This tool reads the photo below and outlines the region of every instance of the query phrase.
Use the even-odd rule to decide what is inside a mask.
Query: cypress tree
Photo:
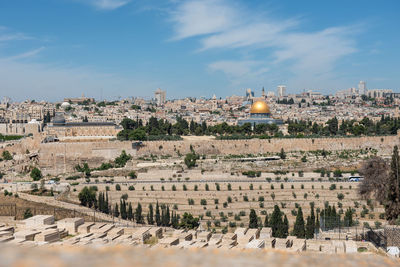
[[[128,220],[129,220],[133,221],[134,217],[133,212],[132,205],[130,202],[128,206],[127,216]]]
[[[98,201],[98,207],[100,212],[103,212],[103,205],[102,194],[103,196],[102,192],[99,192]]]
[[[135,212],[136,222],[141,224],[145,223],[144,222],[142,214],[142,208],[140,203],[139,202]]]
[[[111,210],[108,197],[108,193],[106,191],[106,197],[105,202],[104,206],[105,204],[105,212],[106,214],[110,214],[110,210]]]
[[[319,233],[320,223],[318,213],[317,216],[315,226],[315,232],[318,233]]]
[[[114,212],[114,217],[119,217],[120,213],[119,215],[119,208],[117,203],[115,203]]]
[[[165,215],[166,211],[164,203],[161,207],[161,225],[163,226],[167,226],[166,221],[166,213]]]
[[[159,226],[161,225],[161,221],[160,210],[159,205],[157,200],[156,206],[156,210],[155,217],[156,225]]]
[[[305,235],[306,239],[312,239],[314,236],[314,231],[315,229],[312,222],[311,216],[309,216],[307,217],[306,228],[306,233]]]
[[[170,224],[170,213],[169,206],[167,206],[166,211],[166,226],[169,226]]]
[[[265,217],[264,223],[264,227],[269,227],[268,216],[268,212]]]
[[[120,208],[121,218],[125,220],[126,218],[127,220],[127,213],[126,204],[125,200],[120,200]]]
[[[386,194],[385,203],[385,215],[387,220],[392,223],[399,217],[400,213],[400,159],[398,150],[398,146],[394,146],[390,168],[390,172],[388,182],[388,189]]]
[[[283,236],[281,237],[286,238],[289,234],[289,223],[286,215],[284,215],[283,226]]]
[[[310,217],[313,229],[315,229],[315,223],[316,225],[315,219],[314,206],[312,206],[311,209],[311,213]]]
[[[298,209],[296,220],[294,226],[293,235],[294,235],[299,238],[304,238],[305,236],[305,225],[302,210],[300,206]]]
[[[258,222],[256,213],[254,209],[251,209],[249,216],[249,228],[254,229],[258,228]]]
[[[150,202],[149,207],[149,212],[147,216],[147,218],[148,224],[153,225],[154,223],[153,208],[152,204]]]
[[[283,227],[282,214],[277,204],[276,206],[275,204],[273,213],[271,215],[269,223],[272,230],[272,236],[280,238],[283,237]]]

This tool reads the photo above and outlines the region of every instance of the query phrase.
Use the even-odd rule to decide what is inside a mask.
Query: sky
[[[367,88],[388,88],[399,92],[400,26],[400,1],[346,0],[325,1],[315,0],[294,1],[290,0],[165,0],[161,1],[149,0],[0,0],[0,97],[7,96],[16,101],[28,99],[60,101],[65,97],[74,97],[82,94],[99,99],[116,99],[130,97],[152,97],[157,87],[166,90],[168,99],[187,97],[245,95],[245,88],[251,88],[259,96],[263,87],[268,91],[276,91],[278,85],[286,85],[288,93],[298,93],[304,90],[315,90],[328,94],[356,86],[361,79],[367,82]]]

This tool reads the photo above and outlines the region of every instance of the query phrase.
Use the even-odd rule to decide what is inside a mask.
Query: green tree
[[[398,146],[394,146],[390,168],[390,172],[387,186],[388,188],[386,196],[385,207],[385,212],[386,218],[390,223],[394,223],[395,220],[399,217],[400,213],[400,159],[398,150]]]
[[[196,161],[198,158],[198,156],[193,152],[191,153],[186,154],[185,159],[184,157],[184,162],[185,164],[189,169],[195,166],[196,165]]]
[[[274,210],[270,217],[269,224],[272,230],[272,236],[274,237],[283,238],[284,236],[284,227],[282,217],[282,213],[280,210],[278,205],[274,205]]]
[[[113,213],[114,217],[119,217],[120,213],[119,212],[119,208],[117,203],[115,203],[115,205]]]
[[[314,228],[313,223],[310,215],[309,217],[308,215],[306,223],[306,227],[305,232],[306,230],[305,237],[308,239],[312,239],[314,236],[315,226]]]
[[[157,226],[161,226],[161,222],[162,224],[161,219],[160,208],[157,200],[156,207],[155,218],[156,224]]]
[[[9,161],[7,160],[12,160],[13,158],[13,157],[9,151],[5,150],[2,152],[2,155],[3,159]]]
[[[40,170],[36,167],[33,169],[32,170],[30,174],[30,177],[35,181],[36,181],[40,180],[43,176]]]
[[[286,238],[289,234],[289,223],[286,215],[284,215],[283,226],[283,236],[281,237]]]
[[[79,199],[81,205],[86,206],[90,208],[93,206],[96,206],[96,193],[95,189],[91,187],[89,188],[85,186],[78,195],[78,199]]]
[[[127,219],[131,221],[135,220],[134,219],[134,216],[132,206],[131,202],[130,204],[129,202],[127,214]]]
[[[199,225],[199,218],[194,218],[192,214],[185,212],[182,217],[179,226],[182,228],[189,229],[193,229],[198,227]]]
[[[147,220],[149,225],[153,225],[154,223],[153,207],[153,206],[150,202],[149,207],[149,211],[147,215]]]
[[[299,207],[297,213],[296,221],[295,222],[293,231],[293,235],[294,235],[299,238],[305,238],[305,225],[302,211],[301,207]]]
[[[258,221],[256,213],[254,209],[252,209],[250,210],[249,219],[249,228],[255,229],[258,228]]]
[[[27,208],[24,213],[23,218],[26,219],[27,219],[33,216],[33,215],[30,208]]]
[[[282,159],[286,159],[286,154],[283,148],[282,147],[279,155],[279,157]]]
[[[127,215],[127,209],[125,200],[120,200],[120,214],[122,219],[126,220],[128,216]]]
[[[142,207],[140,203],[138,203],[135,213],[135,218],[137,223],[143,224],[144,223],[144,219],[142,213]]]
[[[127,154],[125,150],[122,150],[121,155],[114,160],[115,166],[118,168],[125,167],[126,163],[133,158],[132,157],[132,156]]]
[[[268,212],[265,217],[264,223],[264,227],[269,227],[268,214]]]

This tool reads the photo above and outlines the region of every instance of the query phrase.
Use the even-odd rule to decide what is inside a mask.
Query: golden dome
[[[257,101],[252,104],[250,111],[251,114],[261,114],[270,113],[270,110],[268,105],[263,101]]]

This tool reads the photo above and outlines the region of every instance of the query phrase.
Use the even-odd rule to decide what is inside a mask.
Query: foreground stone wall
[[[390,225],[392,226],[386,226],[384,229],[384,234],[386,238],[386,245],[387,247],[391,246],[400,247],[400,226],[396,226]]]
[[[60,173],[72,170],[74,165],[88,162],[90,166],[97,166],[104,162],[112,160],[120,154],[122,150],[134,156],[155,155],[169,155],[174,156],[189,153],[191,145],[197,153],[211,155],[227,155],[231,154],[236,155],[278,153],[283,148],[286,152],[295,151],[311,151],[324,149],[329,151],[344,150],[374,149],[378,150],[378,155],[390,155],[394,145],[399,145],[399,136],[386,136],[382,137],[339,138],[293,139],[280,139],[260,140],[256,139],[246,140],[222,140],[200,141],[155,141],[143,142],[142,146],[138,148],[133,148],[132,142],[126,141],[122,142],[118,141],[88,142],[48,143],[39,145],[39,163],[40,167],[53,173]]]

